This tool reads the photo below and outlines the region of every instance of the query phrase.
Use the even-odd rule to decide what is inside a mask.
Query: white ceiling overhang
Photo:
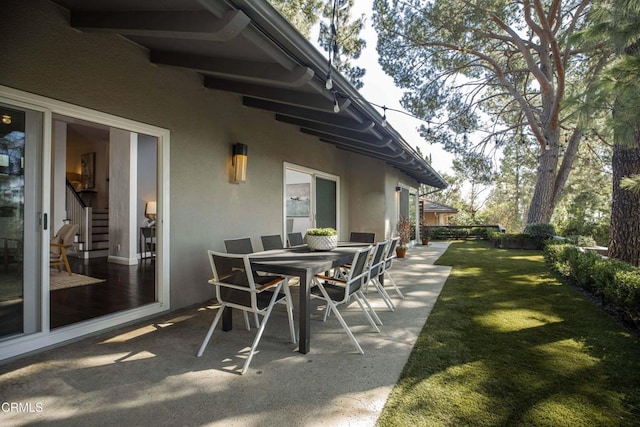
[[[419,182],[443,189],[448,185],[392,127],[383,125],[383,118],[373,105],[368,103],[346,79],[333,69],[332,76],[335,94],[324,87],[328,68],[326,58],[265,0],[53,0],[70,12],[70,26],[81,31],[116,33],[149,50],[150,61],[161,66],[177,67],[202,75],[204,87],[241,94],[244,106],[273,112],[276,121],[298,127],[302,133],[317,137],[320,142],[333,144],[340,149],[383,160]],[[340,108],[339,112],[333,112],[336,100]]]

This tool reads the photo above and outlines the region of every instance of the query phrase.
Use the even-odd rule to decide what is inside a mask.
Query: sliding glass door
[[[0,102],[0,243],[2,250],[0,273],[0,341],[6,338],[39,331],[42,304],[41,275],[42,253],[41,249],[42,229],[46,224],[41,217],[41,166],[43,133],[43,113]]]
[[[308,228],[323,227],[339,228],[339,177],[295,165],[285,164],[284,222],[285,233],[300,232],[303,236]]]

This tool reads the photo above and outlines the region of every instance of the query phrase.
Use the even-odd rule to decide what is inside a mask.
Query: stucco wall
[[[175,308],[202,301],[212,296],[212,290],[205,284],[210,272],[205,253],[206,249],[223,250],[223,238],[251,236],[256,248],[260,248],[259,235],[282,233],[283,162],[289,162],[341,176],[341,238],[346,238],[350,230],[373,230],[380,238],[388,236],[392,226],[387,219],[393,218],[394,188],[403,175],[379,161],[346,152],[298,132],[296,127],[276,122],[272,113],[242,107],[239,95],[204,88],[200,77],[194,73],[150,64],[146,50],[116,35],[79,32],[69,27],[65,11],[44,0],[3,2],[5,10],[10,10],[0,27],[0,58],[0,84],[161,127],[171,130],[171,196],[171,306]],[[249,146],[248,179],[244,184],[230,184],[231,144],[241,142]]]

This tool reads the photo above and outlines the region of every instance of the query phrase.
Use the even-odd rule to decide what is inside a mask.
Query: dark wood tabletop
[[[341,246],[330,251],[312,251],[306,245],[292,248],[278,249],[253,253],[250,258],[253,270],[290,276],[296,276],[300,278],[299,312],[298,316],[299,328],[299,352],[305,354],[310,351],[310,292],[312,277],[316,274],[321,273],[348,262],[352,260],[354,255],[363,245],[357,245]]]

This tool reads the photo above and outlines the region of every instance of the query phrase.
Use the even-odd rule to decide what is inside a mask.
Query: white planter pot
[[[331,250],[337,247],[338,241],[337,236],[319,236],[307,235],[306,239],[308,247],[313,250],[324,251]]]

